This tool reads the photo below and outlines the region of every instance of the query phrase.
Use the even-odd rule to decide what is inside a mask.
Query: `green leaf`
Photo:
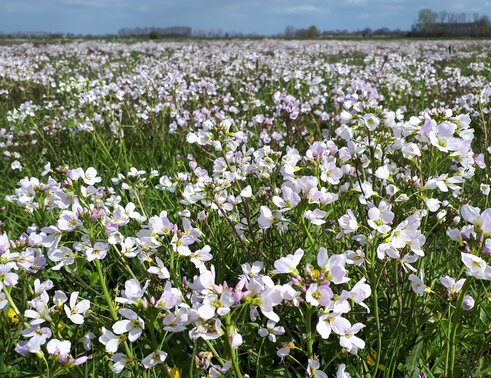
[[[421,372],[419,368],[419,363],[421,352],[422,352],[424,343],[423,338],[423,334],[419,333],[416,339],[415,343],[406,360],[404,368],[404,377],[411,378],[417,378]]]

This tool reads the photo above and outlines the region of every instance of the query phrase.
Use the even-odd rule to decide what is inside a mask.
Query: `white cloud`
[[[292,6],[275,10],[275,13],[284,14],[311,14],[323,12],[324,10],[319,8],[312,5],[301,5],[297,6]]]

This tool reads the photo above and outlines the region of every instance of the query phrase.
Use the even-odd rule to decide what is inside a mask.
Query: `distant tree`
[[[430,26],[436,22],[438,14],[430,9],[428,8],[424,8],[426,9],[421,9],[418,14],[418,19],[416,23],[413,28],[417,31],[419,32],[423,32],[429,29]]]
[[[295,36],[295,28],[293,26],[289,25],[290,26],[286,26],[284,33],[284,36],[290,38]]]
[[[474,22],[473,33],[474,35],[479,36],[487,36],[491,35],[491,26],[489,18],[487,16],[483,16],[478,19],[478,20]]]
[[[153,40],[159,39],[160,35],[158,31],[151,31],[149,34],[149,38]]]
[[[307,31],[307,38],[315,38],[319,36],[320,34],[316,26],[314,25],[311,25]]]
[[[442,23],[443,23],[447,22],[448,14],[449,13],[445,11],[441,11],[443,12],[438,13],[437,20],[437,22]]]

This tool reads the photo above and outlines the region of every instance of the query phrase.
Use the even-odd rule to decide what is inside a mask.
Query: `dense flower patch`
[[[0,248],[0,301],[3,356],[0,371],[7,374],[99,376],[300,376],[316,377],[415,376],[483,376],[490,372],[491,272],[491,224],[488,131],[491,95],[489,43],[462,42],[321,42],[262,42],[116,44],[99,42],[43,45],[13,45],[0,51],[0,146],[3,153],[2,169],[8,179],[1,187],[5,200]]]

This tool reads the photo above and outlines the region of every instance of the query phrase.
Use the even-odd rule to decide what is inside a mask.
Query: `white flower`
[[[101,177],[99,177],[97,176],[97,172],[94,167],[90,167],[83,173],[82,177],[83,181],[88,185],[93,185],[102,181]]]
[[[159,277],[158,278],[162,280],[167,279],[171,276],[168,270],[165,266],[161,259],[158,257],[156,257],[157,266],[151,266],[146,270],[150,273],[155,274]]]
[[[408,278],[411,282],[411,287],[414,292],[420,296],[423,296],[426,291],[427,291],[427,287],[424,283],[423,278],[424,280],[424,274],[422,270],[420,273],[420,277],[417,276],[413,274],[410,274]]]
[[[173,288],[170,282],[168,280],[165,285],[164,290],[162,293],[160,298],[156,301],[155,306],[157,308],[165,309],[169,310],[181,303],[181,292],[178,288]]]
[[[118,311],[124,318],[125,316],[126,320],[117,321],[112,327],[114,333],[117,334],[129,333],[128,339],[131,343],[138,339],[141,335],[145,326],[143,319],[138,316],[135,312],[126,308],[122,308]]]
[[[351,378],[351,376],[348,372],[344,371],[346,370],[346,365],[344,364],[340,364],[338,367],[336,375],[336,378]]]
[[[283,359],[285,357],[289,355],[292,348],[293,349],[295,347],[293,343],[294,342],[285,342],[287,343],[283,343],[281,348],[279,349],[278,350],[276,354]]]
[[[368,298],[371,294],[371,289],[370,285],[366,284],[366,278],[364,277],[359,281],[358,281],[350,291],[346,293],[348,298],[352,300],[356,303],[365,308],[369,314],[370,311],[367,305],[363,301]],[[345,293],[345,291],[342,292]]]
[[[116,353],[111,356],[111,360],[113,361],[113,366],[112,364],[111,369],[114,373],[118,374],[124,369],[126,364],[129,362],[129,359],[125,354],[121,353]]]
[[[283,273],[296,275],[298,272],[296,268],[304,254],[304,250],[298,248],[294,255],[290,254],[275,261],[274,264],[275,269],[271,273],[278,274],[283,274]]]
[[[448,289],[448,293],[450,297],[451,296],[461,291],[466,279],[460,279],[460,280],[456,282],[454,281],[456,280],[449,276],[445,276],[440,278],[440,281],[443,286]]]
[[[309,286],[305,294],[305,298],[307,302],[316,307],[320,305],[327,306],[333,297],[333,293],[329,286],[325,285],[320,285],[320,287],[317,283],[313,283],[309,285]]]
[[[57,223],[58,229],[62,231],[72,231],[78,228],[82,223],[77,214],[72,211],[68,210],[63,210],[60,215],[59,219]]]
[[[349,209],[346,214],[339,218],[338,222],[340,226],[343,230],[338,236],[339,237],[343,235],[348,234],[354,232],[358,229],[358,223],[351,209]]]
[[[85,350],[88,351],[92,350],[92,340],[97,337],[96,336],[94,333],[89,331],[89,332],[84,335],[80,340],[83,344]]]
[[[359,349],[363,349],[365,346],[365,342],[361,339],[354,335],[366,326],[360,323],[353,324],[354,325],[344,329],[342,334],[340,338],[340,345],[345,348],[349,352],[356,355]]]
[[[336,284],[346,283],[350,280],[346,275],[346,271],[345,267],[346,261],[346,256],[342,254],[329,257],[325,248],[321,247],[317,256],[317,261],[318,265],[323,273],[326,274],[324,278]]]
[[[481,258],[477,256],[467,253],[461,253],[461,259],[464,264],[467,268],[467,275],[475,277],[480,279],[491,280],[491,267],[487,265],[485,261]]]
[[[276,342],[276,337],[277,335],[281,335],[285,333],[285,331],[284,327],[280,326],[276,326],[276,322],[272,321],[273,320],[268,320],[267,323],[266,328],[261,328],[258,330],[258,334],[262,337],[266,337],[266,335],[271,342]]]
[[[234,302],[231,292],[226,291],[221,294],[220,298],[215,294],[210,294],[206,296],[203,300],[203,304],[198,308],[198,313],[202,319],[206,320],[210,319],[215,315],[215,311],[220,316],[224,316],[230,312],[230,306],[232,306]]]
[[[72,250],[67,247],[63,246],[58,248],[52,249],[48,251],[48,258],[52,261],[58,263],[50,269],[54,270],[58,270],[62,267],[66,265],[72,265],[75,261],[75,256]]]
[[[309,210],[305,212],[303,216],[313,224],[319,226],[325,223],[327,222],[321,218],[324,218],[327,214],[326,212],[319,209],[315,209],[314,211]]]
[[[210,254],[211,248],[211,247],[207,245],[204,247],[196,251],[191,253],[189,256],[190,260],[195,266],[198,270],[201,266],[204,266],[204,262],[212,260],[212,255]]]
[[[258,219],[258,223],[260,228],[262,229],[266,229],[270,227],[273,223],[274,219],[273,215],[270,209],[266,206],[261,206],[260,208],[260,212],[261,214]]]
[[[387,201],[382,200],[379,205],[379,207],[374,206],[369,209],[368,214],[368,223],[370,227],[382,234],[388,233],[391,230],[390,223],[391,225],[395,214],[391,211],[391,205],[386,202]]]
[[[161,351],[157,351],[152,353],[145,357],[142,361],[142,363],[145,369],[149,369],[159,364],[164,362],[167,357],[167,353]]]
[[[102,328],[102,334],[99,338],[99,341],[105,346],[106,352],[110,353],[114,353],[116,352],[118,348],[120,343],[124,341],[126,337],[123,335],[118,336],[116,335],[112,332],[103,327]]]
[[[213,321],[213,319],[206,321],[198,321],[196,327],[189,332],[189,337],[193,340],[200,338],[207,340],[214,340],[220,338],[223,334],[222,323],[218,318]]]
[[[380,179],[383,180],[387,180],[390,176],[390,167],[387,165],[386,165],[379,167],[375,172],[375,176]]]
[[[241,191],[240,196],[244,198],[249,198],[253,196],[252,191],[252,189],[250,185],[248,185]]]
[[[322,378],[328,378],[327,374],[320,370],[319,371],[320,366],[320,362],[316,360],[310,359],[308,361],[307,372],[307,376],[309,377]]]
[[[18,281],[19,277],[16,273],[11,273],[10,270],[12,269],[10,265],[6,264],[4,265],[0,265],[0,291],[2,290],[4,286],[16,286]]]
[[[429,199],[425,199],[425,203],[428,208],[431,212],[437,212],[440,207],[441,201],[437,199],[433,198],[427,198]]]
[[[342,317],[340,313],[333,313],[335,312],[326,314],[320,316],[317,324],[316,329],[323,339],[328,339],[332,331],[337,334],[341,335],[345,333],[343,332],[351,326],[350,322],[346,319]]]
[[[94,260],[97,259],[101,260],[105,258],[109,249],[109,245],[105,243],[101,242],[96,242],[93,247],[89,246],[85,250],[86,257],[89,262]]]
[[[69,355],[71,346],[71,342],[67,340],[62,341],[57,339],[51,339],[48,343],[46,347],[49,354],[56,356],[59,360],[61,358],[65,358]]]
[[[86,311],[90,309],[90,304],[89,300],[83,300],[77,303],[77,299],[80,292],[73,292],[70,296],[70,302],[69,300],[70,307],[64,305],[65,312],[68,317],[73,323],[78,324],[84,324],[84,315]]]
[[[115,301],[119,303],[129,304],[133,304],[137,301],[141,299],[145,293],[150,281],[147,280],[143,288],[141,286],[139,282],[135,279],[130,279],[125,282],[125,290],[122,290],[121,293],[122,297],[116,297]]]
[[[228,338],[228,340],[232,348],[236,349],[237,348],[243,343],[243,339],[241,335],[238,331],[238,328],[234,326],[233,325],[229,331]]]
[[[21,331],[21,334],[25,337],[30,338],[27,343],[27,347],[31,353],[36,353],[38,346],[45,344],[46,340],[52,336],[51,328],[46,327],[42,327],[38,324],[34,325],[31,323],[29,327]]]

